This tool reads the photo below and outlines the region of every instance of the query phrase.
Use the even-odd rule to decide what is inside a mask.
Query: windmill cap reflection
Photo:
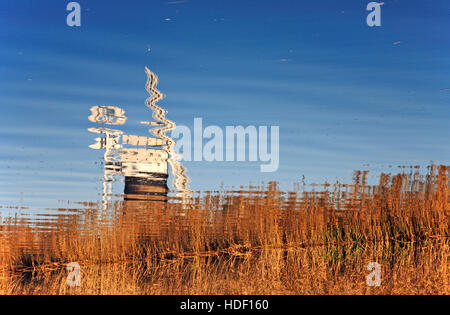
[[[122,125],[126,123],[127,117],[125,116],[125,112],[122,108],[114,106],[103,105],[101,106],[94,106],[90,108],[92,114],[88,118],[91,122],[98,123],[103,123],[111,125]]]

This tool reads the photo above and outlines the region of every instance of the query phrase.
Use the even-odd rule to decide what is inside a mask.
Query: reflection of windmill
[[[112,192],[112,183],[114,180],[114,175],[120,173],[121,168],[120,155],[122,147],[120,143],[120,138],[123,132],[118,130],[103,127],[99,128],[89,128],[88,131],[104,135],[104,137],[95,138],[96,142],[88,147],[95,149],[105,149],[104,158],[103,193],[102,196],[102,206],[103,210],[106,210],[109,199],[110,200]],[[102,124],[115,125],[121,125],[125,123],[126,119],[124,112],[121,108],[112,106],[95,106],[91,108],[92,115],[88,119],[93,122],[97,122]]]
[[[129,149],[123,149],[121,158],[122,162],[122,173],[125,177],[125,194],[127,200],[156,200],[163,201],[168,192],[167,182],[168,174],[168,153],[161,149],[131,148]],[[123,143],[135,146],[162,146],[163,140],[156,138],[123,135]]]
[[[103,127],[99,128],[90,128],[89,131],[101,134],[104,136],[96,139],[96,143],[89,147],[96,149],[105,149],[104,159],[105,163],[103,190],[103,207],[105,208],[110,197],[112,189],[111,185],[115,174],[125,176],[125,200],[144,200],[165,201],[168,191],[167,183],[168,175],[168,163],[170,163],[172,171],[175,177],[174,185],[184,202],[190,192],[187,187],[189,180],[185,173],[185,169],[178,160],[180,156],[172,150],[176,142],[165,133],[172,130],[177,126],[165,117],[166,111],[155,104],[164,96],[156,88],[159,79],[146,67],[147,79],[146,88],[150,95],[146,102],[147,106],[153,111],[153,117],[159,122],[142,122],[140,123],[155,127],[150,130],[155,137],[148,137],[123,134],[122,131]],[[122,125],[126,122],[125,111],[119,107],[102,105],[92,107],[89,121],[109,125]]]
[[[125,177],[125,189],[124,191],[126,200],[164,200],[168,190],[167,184],[168,172],[167,162],[168,158],[168,153],[160,148],[165,144],[164,140],[152,137],[145,137],[133,135],[127,135],[118,130],[103,127],[101,128],[90,128],[89,131],[101,134],[104,136],[96,139],[96,143],[90,146],[92,149],[105,149],[104,160],[105,165],[103,183],[104,188],[103,195],[103,200],[104,206],[110,198],[112,190],[111,185],[114,175],[120,175]],[[115,125],[125,124],[126,118],[122,108],[111,106],[95,106],[91,108],[92,115],[89,118],[90,121],[104,124]],[[147,148],[149,147],[160,147],[155,149]]]

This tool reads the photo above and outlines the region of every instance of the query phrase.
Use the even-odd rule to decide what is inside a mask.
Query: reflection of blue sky
[[[365,1],[192,1],[171,5],[163,1],[135,1],[132,5],[122,1],[79,1],[83,10],[82,27],[77,29],[65,26],[65,1],[21,1],[5,0],[0,5],[0,104],[2,111],[0,122],[0,204],[17,204],[22,191],[24,198],[87,200],[97,198],[102,170],[99,160],[102,152],[88,149],[94,138],[86,129],[94,125],[87,120],[90,106],[103,104],[124,107],[128,120],[122,131],[145,135],[147,130],[137,122],[150,119],[150,112],[144,105],[146,95],[144,65],[149,66],[160,78],[159,89],[168,96],[160,104],[169,111],[168,118],[180,125],[192,126],[194,117],[203,117],[203,125],[280,125],[280,167],[277,173],[259,173],[259,163],[220,163],[186,162],[194,189],[217,188],[220,184],[239,185],[274,179],[290,185],[304,174],[309,182],[350,178],[352,170],[361,169],[363,164],[382,165],[415,164],[426,165],[431,160],[449,165],[449,91],[439,90],[449,87],[449,1],[386,1],[382,9],[382,28],[369,28],[365,23]]]

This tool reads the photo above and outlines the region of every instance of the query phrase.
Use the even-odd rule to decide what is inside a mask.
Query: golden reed
[[[317,192],[280,191],[274,182],[266,186],[225,192],[207,192],[194,198],[189,206],[174,202],[156,203],[137,201],[116,202],[112,221],[105,224],[94,205],[89,210],[69,216],[62,215],[51,233],[43,231],[36,232],[23,220],[4,220],[0,228],[0,263],[1,269],[0,294],[57,294],[76,293],[99,294],[219,294],[375,293],[449,293],[448,281],[449,233],[449,167],[431,165],[426,175],[419,178],[404,173],[395,175],[381,174],[378,185],[366,185],[367,172],[355,172],[354,184],[323,184]],[[365,265],[371,261],[378,261],[383,266],[384,284],[378,288],[368,288],[364,281]],[[83,286],[71,288],[65,284],[65,264],[76,261],[83,267]]]

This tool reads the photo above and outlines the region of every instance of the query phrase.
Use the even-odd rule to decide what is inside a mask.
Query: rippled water
[[[185,173],[187,171],[179,161],[180,157],[173,149],[175,141],[166,134],[177,126],[165,117],[166,111],[157,105],[164,95],[157,89],[158,77],[146,67],[147,78],[146,88],[150,96],[146,101],[155,121],[143,121],[139,123],[152,127],[149,131],[155,136],[147,136],[128,134],[117,128],[122,126],[127,122],[126,110],[120,107],[104,105],[91,107],[88,120],[97,126],[87,128],[93,135],[93,143],[88,147],[102,152],[101,166],[104,170],[100,186],[97,179],[90,181],[102,190],[98,194],[100,198],[94,198],[89,202],[79,201],[73,197],[66,185],[77,185],[75,178],[84,176],[79,172],[71,172],[69,160],[67,173],[45,171],[42,176],[66,176],[67,183],[60,182],[64,191],[53,190],[51,186],[57,186],[58,182],[49,183],[44,179],[37,180],[37,176],[29,177],[39,181],[34,183],[36,188],[33,192],[22,192],[20,200],[12,205],[4,204],[0,205],[3,230],[3,234],[7,236],[26,231],[33,232],[54,232],[74,229],[88,233],[96,233],[92,230],[99,227],[90,226],[90,219],[102,226],[113,226],[116,221],[115,207],[122,200],[150,200],[162,206],[171,198],[185,202],[191,192],[188,187],[189,179]],[[169,165],[173,175],[174,197],[168,196]],[[47,200],[39,189],[44,189],[51,197],[56,195],[69,200]],[[34,248],[33,240],[15,243],[16,247]],[[48,207],[57,201],[58,207]],[[19,170],[26,176],[26,168]],[[2,197],[7,196],[3,190]],[[74,222],[77,226],[73,227]]]
[[[449,37],[448,0],[376,3],[369,1],[134,1],[132,5],[121,1],[32,1],[0,0],[0,254],[0,294],[145,293],[265,294],[326,293],[449,293],[449,155]],[[371,286],[366,282],[370,266],[380,266],[381,286]],[[77,267],[82,283],[73,287],[67,277]],[[228,128],[249,131],[228,136]]]
[[[426,169],[402,166],[397,174],[380,173],[375,183],[369,184],[369,171],[355,171],[353,183],[309,184],[297,182],[291,190],[281,190],[277,182],[215,191],[193,191],[190,187],[189,172],[174,149],[176,142],[168,135],[177,125],[166,118],[166,111],[157,104],[164,96],[157,88],[158,76],[145,67],[147,78],[146,89],[150,96],[145,103],[151,111],[154,121],[140,121],[149,128],[147,135],[126,130],[127,110],[119,106],[101,105],[92,106],[87,120],[91,123],[87,130],[93,137],[85,151],[100,152],[101,160],[96,169],[99,178],[88,172],[72,172],[69,158],[65,165],[66,171],[39,171],[27,182],[27,166],[18,171],[17,180],[23,178],[30,186],[13,203],[5,203],[8,193],[3,192],[0,207],[0,261],[2,273],[0,293],[105,293],[208,294],[233,293],[248,294],[352,293],[448,293],[448,194],[449,188],[448,167],[431,165]],[[373,289],[365,283],[366,265],[374,262],[383,266],[384,286]],[[83,285],[76,288],[62,286],[70,264],[82,265]],[[74,196],[67,187],[92,185],[93,198]],[[56,194],[60,200],[52,199]]]

